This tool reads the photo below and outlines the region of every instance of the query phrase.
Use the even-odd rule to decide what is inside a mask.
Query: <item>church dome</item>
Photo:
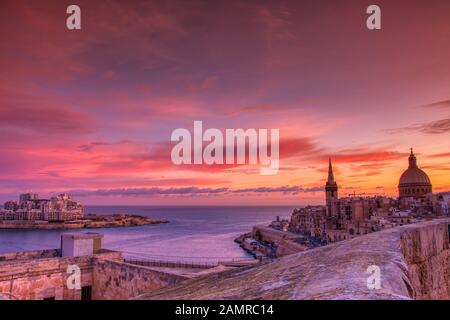
[[[412,149],[409,158],[409,166],[403,173],[400,178],[399,183],[399,189],[400,197],[416,197],[425,195],[432,192],[432,186],[431,181],[426,173],[417,166],[417,161]]]
[[[427,174],[422,170],[418,168],[408,168],[408,169],[404,171],[400,178],[399,184],[402,185],[419,183],[420,184],[431,184],[431,182]]]

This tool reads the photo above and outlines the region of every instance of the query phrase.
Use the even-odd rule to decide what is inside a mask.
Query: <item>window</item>
[[[86,287],[82,287],[81,294],[81,300],[91,300],[92,298],[92,286],[84,286]]]

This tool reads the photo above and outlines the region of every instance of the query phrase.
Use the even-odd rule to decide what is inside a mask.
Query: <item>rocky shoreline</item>
[[[94,228],[109,228],[126,227],[147,225],[154,224],[168,223],[168,220],[160,220],[148,217],[138,215],[122,214],[110,214],[106,215],[100,214],[85,214],[83,220],[60,222],[36,221],[20,221],[6,220],[0,221],[0,229],[17,229],[40,230],[71,229],[80,229],[85,228],[89,229]]]

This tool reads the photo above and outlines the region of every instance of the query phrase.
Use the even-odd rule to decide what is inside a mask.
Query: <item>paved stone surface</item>
[[[223,273],[187,280],[172,286],[156,290],[139,298],[144,299],[415,299],[450,299],[449,241],[448,228],[450,219],[440,219],[386,230],[303,252],[289,255],[265,264]],[[381,289],[368,290],[367,282],[369,275],[366,269],[372,265],[380,266],[381,275]]]

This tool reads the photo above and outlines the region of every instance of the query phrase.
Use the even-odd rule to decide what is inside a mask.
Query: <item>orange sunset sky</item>
[[[298,205],[323,203],[328,157],[332,157],[340,194],[355,193],[397,195],[398,178],[406,167],[410,147],[414,148],[420,167],[429,174],[436,192],[450,190],[450,2],[446,0],[423,1],[403,0],[376,1],[382,11],[382,31],[369,31],[366,27],[366,9],[373,1],[180,1],[31,1],[1,0],[0,9],[0,201],[17,199],[19,192],[36,192],[46,197],[59,192],[68,192],[84,204],[253,205]],[[171,132],[177,128],[192,128],[194,120],[202,120],[204,128],[280,128],[280,172],[273,176],[261,176],[255,166],[176,166],[171,163]],[[82,31],[66,30],[66,7],[78,3],[82,13]]]

